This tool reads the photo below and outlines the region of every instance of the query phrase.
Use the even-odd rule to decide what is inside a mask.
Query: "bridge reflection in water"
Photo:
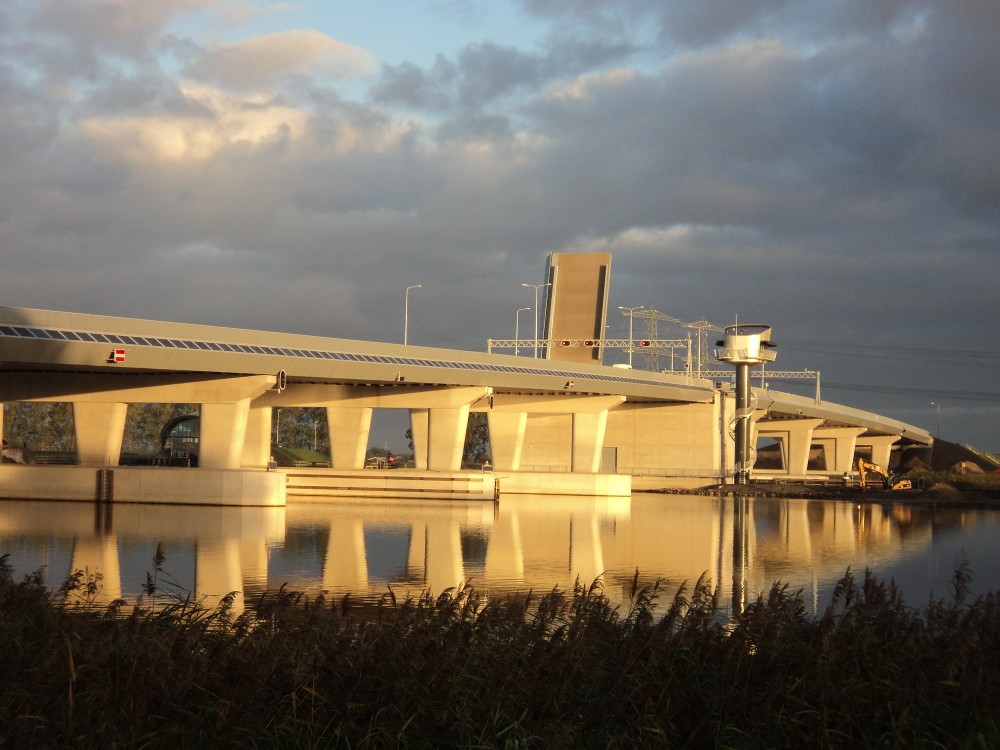
[[[499,502],[340,500],[294,504],[284,508],[179,507],[7,501],[0,504],[0,554],[8,552],[18,577],[45,565],[47,581],[55,587],[74,569],[101,574],[99,602],[120,598],[133,603],[141,593],[158,543],[166,555],[160,591],[168,581],[211,606],[229,591],[237,591],[236,612],[257,594],[286,585],[288,589],[337,597],[349,592],[358,601],[375,601],[392,586],[397,598],[429,590],[435,594],[468,581],[491,596],[533,589],[537,594],[602,577],[605,592],[614,603],[625,604],[636,569],[643,584],[662,579],[662,604],[686,581],[689,588],[704,573],[718,586],[722,608],[739,607],[778,579],[803,592],[806,604],[816,612],[825,605],[831,587],[849,567],[860,573],[867,566],[883,577],[902,577],[907,601],[920,606],[931,591],[943,597],[957,558],[982,548],[992,559],[970,559],[979,589],[1000,588],[1000,582],[985,578],[997,569],[993,544],[1000,518],[996,511],[939,512],[923,509],[815,500],[710,498],[687,496],[638,495],[628,498],[511,497]]]

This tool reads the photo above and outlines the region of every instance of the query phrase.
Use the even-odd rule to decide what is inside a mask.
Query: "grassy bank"
[[[379,608],[362,612],[344,601],[326,602],[283,591],[261,597],[253,614],[232,618],[225,609],[209,613],[179,598],[123,616],[121,610],[64,606],[66,590],[51,594],[37,575],[16,583],[5,560],[0,565],[0,747],[295,747],[379,748],[384,747],[921,747],[980,748],[1000,746],[1000,599],[993,594],[966,602],[966,570],[956,573],[954,597],[916,611],[905,605],[892,586],[869,577],[844,576],[827,613],[810,619],[799,596],[778,585],[730,624],[721,624],[711,592],[703,581],[677,595],[662,618],[650,614],[657,589],[633,590],[631,608],[616,611],[597,586],[519,599],[486,600],[470,589],[403,602],[388,597]],[[68,584],[86,599],[88,581],[78,576]]]

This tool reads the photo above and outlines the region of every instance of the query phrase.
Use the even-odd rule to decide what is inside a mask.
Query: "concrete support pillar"
[[[428,432],[427,469],[434,471],[456,471],[461,469],[462,455],[468,426],[469,412],[469,404],[453,408],[430,408],[429,413]]]
[[[369,407],[327,403],[325,407],[328,421],[331,450],[331,462],[334,469],[363,469],[371,426],[373,409]]]
[[[625,396],[598,396],[561,393],[545,395],[499,394],[492,398],[489,406],[477,402],[471,409],[478,411],[487,411],[494,467],[499,470],[518,471],[522,466],[526,433],[529,439],[527,465],[549,465],[579,473],[599,473],[609,411],[625,403]]]
[[[467,404],[452,408],[410,409],[411,432],[413,439],[416,468],[437,471],[456,471],[461,469],[461,461],[468,424],[469,407]]]
[[[572,458],[571,471],[578,473],[599,473],[601,464],[601,457],[607,421],[607,409],[595,412],[573,414],[572,429]]]
[[[80,465],[93,466],[113,466],[118,464],[120,458],[127,407],[127,403],[75,402],[73,406],[74,426],[77,450],[77,460]]]
[[[493,464],[496,470],[511,471],[520,471],[522,452],[527,422],[527,412],[508,412],[488,411],[487,415]]]
[[[769,420],[756,423],[755,440],[759,437],[773,437],[784,441],[787,461],[785,469],[790,476],[804,476],[807,469],[810,451],[813,440],[814,430],[823,423],[822,419],[814,418],[804,419]]]
[[[250,399],[246,398],[230,403],[201,403],[200,417],[199,467],[216,469],[239,468],[241,463],[248,419]]]
[[[786,427],[788,431],[788,471],[791,476],[802,476],[806,474],[814,429],[823,421],[818,419],[805,419],[787,422]]]
[[[245,438],[243,446],[242,466],[248,468],[264,468],[270,460],[270,452],[272,428],[272,408],[255,402],[250,405],[247,418]]]
[[[752,431],[750,421],[753,411],[750,405],[752,393],[750,385],[750,364],[744,362],[736,364],[736,404],[735,408],[736,418],[734,427],[735,453],[735,460],[734,483],[741,485],[748,483],[752,464],[751,455],[751,437]]]
[[[860,427],[849,427],[835,428],[823,427],[816,430],[814,434],[816,438],[830,439],[834,441],[834,448],[832,456],[828,454],[828,471],[838,473],[851,472],[853,468],[856,442],[857,437],[866,430]]]
[[[891,447],[900,437],[890,435],[888,436],[869,436],[857,441],[857,445],[868,445],[872,447],[872,462],[878,464],[888,469],[891,455]]]
[[[414,448],[414,454],[415,468],[423,470],[428,468],[429,419],[429,409],[409,409],[411,435]]]
[[[359,597],[367,595],[369,584],[363,522],[362,517],[346,518],[336,517],[331,524],[326,558],[323,568],[323,589],[345,593],[351,593]]]

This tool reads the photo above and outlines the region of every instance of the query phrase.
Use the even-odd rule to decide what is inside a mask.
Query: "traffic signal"
[[[560,342],[560,346],[562,347],[566,347],[570,346],[570,340],[561,340]]]
[[[583,346],[586,347],[592,347],[596,344],[594,340],[584,340],[583,342]]]
[[[642,348],[645,348],[650,346],[652,343],[648,340],[640,340],[638,345]]]

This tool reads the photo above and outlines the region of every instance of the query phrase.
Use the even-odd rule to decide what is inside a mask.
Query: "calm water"
[[[687,496],[636,495],[630,499],[535,497],[504,497],[498,505],[482,502],[357,500],[295,501],[283,509],[116,505],[0,501],[0,554],[7,552],[18,577],[43,567],[49,584],[58,585],[75,569],[101,573],[101,598],[135,600],[142,590],[158,542],[166,553],[165,580],[211,603],[228,591],[242,591],[244,599],[285,584],[293,590],[375,600],[391,587],[398,597],[430,589],[434,594],[466,581],[494,596],[516,591],[570,589],[577,579],[588,583],[602,574],[606,593],[615,602],[625,601],[636,569],[644,583],[663,578],[666,598],[682,583],[708,574],[727,610],[780,580],[801,591],[811,610],[821,611],[832,588],[848,567],[860,573],[867,567],[899,583],[909,604],[920,607],[931,597],[947,597],[957,562],[970,562],[975,592],[1000,589],[1000,511],[947,511],[815,500],[764,499],[744,501]]]

